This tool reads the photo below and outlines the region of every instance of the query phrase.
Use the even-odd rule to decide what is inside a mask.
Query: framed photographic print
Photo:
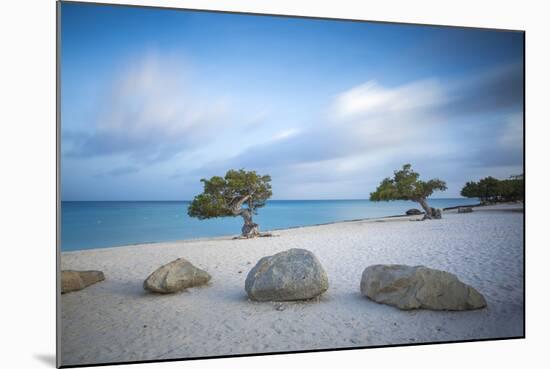
[[[61,1],[57,3],[58,67],[58,365],[66,367],[408,345],[521,338],[525,337],[524,276],[524,67],[525,32],[515,30],[473,28]]]

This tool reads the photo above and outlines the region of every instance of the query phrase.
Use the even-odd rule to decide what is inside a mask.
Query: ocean
[[[111,247],[125,245],[231,235],[239,235],[243,221],[240,217],[233,217],[202,220],[191,218],[187,215],[188,201],[62,201],[61,206],[61,251],[67,251]],[[261,231],[350,220],[397,215],[401,215],[410,208],[420,208],[417,203],[406,201],[380,202],[372,202],[368,200],[270,200],[264,208],[259,209],[254,221],[259,224]],[[430,206],[438,208],[476,204],[476,199],[454,198],[450,199],[429,199]]]

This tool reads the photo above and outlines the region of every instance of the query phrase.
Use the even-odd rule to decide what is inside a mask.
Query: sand
[[[61,295],[61,361],[63,365],[212,356],[349,347],[511,337],[523,336],[523,216],[520,206],[502,205],[475,209],[473,213],[459,214],[454,211],[444,212],[444,219],[424,222],[410,221],[419,217],[406,217],[346,222],[276,231],[275,237],[246,240],[235,240],[228,238],[148,244],[61,253],[62,269],[95,269],[104,271],[107,280],[80,291]],[[380,263],[420,264],[454,273],[463,281],[477,288],[487,298],[488,308],[468,312],[404,311],[371,301],[359,293],[360,276],[366,266]],[[249,301],[244,290],[244,282],[248,272],[260,258],[294,247],[307,249],[315,253],[329,275],[329,290],[317,300],[305,302],[263,303]],[[147,294],[142,287],[143,280],[156,268],[178,257],[184,257],[213,276],[210,285],[171,295]]]

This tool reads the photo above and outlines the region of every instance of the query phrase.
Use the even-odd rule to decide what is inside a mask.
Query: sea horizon
[[[187,216],[187,205],[190,200],[64,200],[61,203],[61,251],[72,251],[132,245],[144,243],[153,243],[238,235],[242,226],[242,218],[232,217],[200,220]],[[412,208],[421,209],[417,203],[409,201],[375,202],[364,199],[341,199],[327,200],[305,199],[303,200],[268,200],[265,207],[258,209],[258,214],[254,216],[254,221],[259,224],[261,231],[266,231],[354,220],[404,215],[405,211]],[[434,198],[428,200],[431,206],[439,208],[458,206],[474,205],[478,203],[477,199],[461,198]]]

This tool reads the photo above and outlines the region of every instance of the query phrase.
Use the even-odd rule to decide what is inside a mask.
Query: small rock
[[[83,271],[63,270],[61,277],[61,294],[69,292],[77,291],[96,283],[104,280],[105,278],[103,272],[99,271]]]
[[[458,213],[469,213],[473,212],[473,208],[471,207],[459,207],[458,209]]]
[[[181,291],[187,288],[203,285],[209,282],[211,276],[205,271],[196,267],[185,259],[180,258],[162,266],[153,272],[144,282],[143,286],[145,290],[158,293],[172,293]]]
[[[406,215],[419,215],[423,213],[423,212],[418,209],[414,208],[413,208],[411,209],[410,209],[406,211]]]

